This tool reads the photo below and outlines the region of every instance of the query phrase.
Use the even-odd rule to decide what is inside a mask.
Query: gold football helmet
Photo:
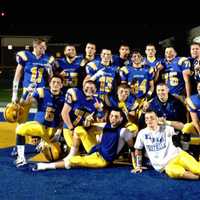
[[[52,144],[45,143],[44,148],[43,146],[42,152],[47,160],[50,161],[55,161],[59,159],[61,155],[61,148],[59,143],[50,143]]]
[[[18,104],[14,103],[8,103],[5,108],[4,112],[3,113],[5,120],[12,123],[17,122],[19,122],[24,112],[24,108]]]

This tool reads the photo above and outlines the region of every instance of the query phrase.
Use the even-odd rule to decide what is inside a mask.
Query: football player
[[[89,130],[92,122],[97,121],[104,117],[103,109],[103,105],[100,99],[94,96],[96,92],[96,87],[94,82],[89,80],[84,82],[83,86],[83,90],[81,90],[77,88],[72,88],[67,91],[66,96],[65,103],[62,112],[62,116],[65,123],[64,126],[64,135],[67,145],[71,148],[70,151],[69,156],[74,155],[78,152],[79,148],[79,143],[80,143],[78,139],[74,137],[74,132],[77,130],[82,131],[84,132]],[[95,138],[96,136],[94,132],[90,134]]]
[[[161,60],[160,58],[156,58],[156,50],[155,45],[151,44],[147,44],[149,45],[146,45],[146,49],[145,50],[146,56],[143,61],[145,64],[153,68],[155,72],[155,76],[154,80],[156,83],[159,77],[159,73],[163,68],[162,63],[161,65]]]
[[[95,82],[97,86],[97,93],[98,97],[102,99],[104,102],[105,98],[105,94],[106,95],[112,92],[115,92],[116,83],[116,79],[118,72],[118,68],[115,66],[111,64],[112,53],[111,50],[107,49],[103,49],[101,53],[101,60],[88,63],[86,67],[86,74],[87,72],[86,80],[90,80],[95,81]]]
[[[130,55],[130,47],[126,44],[121,44],[119,50],[119,55],[113,55],[112,58],[112,63],[113,65],[121,68],[122,66],[126,66],[131,64]]]
[[[177,56],[175,49],[172,47],[167,47],[165,50],[165,58],[162,63],[162,64],[164,67],[163,71],[162,72],[162,78],[168,86],[170,94],[177,96],[181,99],[182,99],[183,101],[186,96],[189,97],[191,93],[190,75],[190,63],[188,59],[184,57],[177,57],[176,54]]]
[[[72,167],[79,167],[98,168],[102,168],[107,166],[114,161],[117,157],[120,151],[126,142],[127,142],[131,150],[134,151],[133,144],[133,134],[128,131],[124,126],[124,119],[126,118],[121,110],[117,109],[112,109],[109,115],[108,123],[102,123],[101,125],[97,125],[102,132],[102,136],[99,145],[91,136],[91,135],[86,132],[87,131],[83,132],[75,131],[76,137],[80,138],[80,139],[88,154],[89,155],[79,156],[77,155],[72,157],[69,159],[64,158],[62,161],[51,163],[38,163],[35,167],[34,165],[33,171],[45,170],[50,169],[64,168],[68,169]]]
[[[18,100],[18,91],[20,82],[22,79],[23,94],[25,93],[27,89],[30,84],[35,84],[39,92],[43,93],[43,88],[47,85],[48,79],[48,78],[52,76],[53,73],[52,68],[54,64],[54,57],[46,53],[45,54],[47,47],[45,40],[40,38],[33,40],[33,50],[32,52],[27,50],[23,51],[19,51],[16,56],[17,66],[16,71],[14,76],[12,94],[12,102],[17,104]],[[24,122],[28,119],[28,115],[31,105],[32,104],[27,104],[23,106],[24,111],[22,116],[20,116],[20,120],[18,122],[19,124]],[[13,148],[11,155],[15,156],[17,154],[15,148]]]
[[[142,56],[140,52],[136,50],[134,52],[133,50],[131,61],[132,59],[132,66],[122,67],[120,71],[121,82],[124,83],[128,83],[129,86],[130,84],[132,94],[136,96],[142,103],[145,98],[151,98],[152,95],[154,90],[154,79],[153,81],[154,75],[154,70],[153,68],[149,68],[149,66],[145,65],[143,65],[142,60]]]
[[[34,99],[37,103],[38,110],[35,116],[34,121],[27,122],[19,125],[16,129],[16,133],[17,137],[16,142],[18,155],[16,161],[16,168],[24,165],[27,163],[24,152],[25,152],[25,136],[36,136],[41,138],[48,143],[50,143],[53,137],[58,130],[59,133],[62,126],[62,120],[61,113],[64,103],[64,96],[61,91],[63,85],[61,77],[57,76],[53,76],[49,83],[50,89],[44,89],[42,94],[36,89],[29,88],[23,96],[23,102],[24,104]]]

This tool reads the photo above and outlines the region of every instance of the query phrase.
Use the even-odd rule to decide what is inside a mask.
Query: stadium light
[[[8,50],[12,50],[13,48],[13,46],[12,45],[8,45]]]
[[[193,42],[200,43],[200,36],[198,36],[194,38],[193,41]]]

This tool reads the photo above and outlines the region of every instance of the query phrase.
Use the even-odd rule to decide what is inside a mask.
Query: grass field
[[[11,100],[11,93],[12,93],[11,89],[0,89],[0,102],[10,102]]]
[[[0,122],[0,128],[1,132],[0,137],[0,178],[1,182],[0,193],[0,199],[4,200],[11,199],[53,199],[63,199],[72,200],[76,199],[89,200],[136,200],[140,199],[147,200],[163,199],[168,200],[172,199],[175,200],[199,200],[200,196],[199,188],[200,186],[200,181],[172,180],[163,173],[159,173],[154,170],[146,170],[141,174],[130,174],[131,166],[114,166],[103,169],[87,169],[79,168],[67,170],[65,169],[36,172],[31,172],[29,168],[17,169],[13,163],[14,158],[10,156],[11,148],[4,148],[7,147],[11,147],[15,142],[15,124],[11,124],[4,122]],[[34,159],[38,161],[43,158],[38,157]],[[28,153],[26,157],[30,157]]]
[[[0,106],[4,106],[6,103],[11,102],[12,93],[12,89],[10,89],[0,88]],[[19,96],[21,94],[21,90],[19,90]]]

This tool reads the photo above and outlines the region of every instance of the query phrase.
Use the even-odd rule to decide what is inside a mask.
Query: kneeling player
[[[25,149],[25,137],[23,137],[27,135],[30,136],[36,136],[40,137],[48,143],[52,140],[51,139],[57,131],[60,131],[59,127],[62,127],[62,122],[61,113],[64,103],[64,97],[61,92],[62,84],[62,79],[58,76],[53,76],[50,81],[49,85],[51,89],[44,89],[44,93],[40,93],[36,90],[32,92],[31,98],[29,98],[30,94],[27,90],[23,98],[29,100],[33,98],[37,101],[38,105],[38,110],[36,114],[35,113],[35,117],[34,121],[27,122],[20,125],[16,128],[17,140],[17,148],[18,156],[16,160],[16,166],[18,167],[22,166],[27,163],[25,157],[24,153]]]

